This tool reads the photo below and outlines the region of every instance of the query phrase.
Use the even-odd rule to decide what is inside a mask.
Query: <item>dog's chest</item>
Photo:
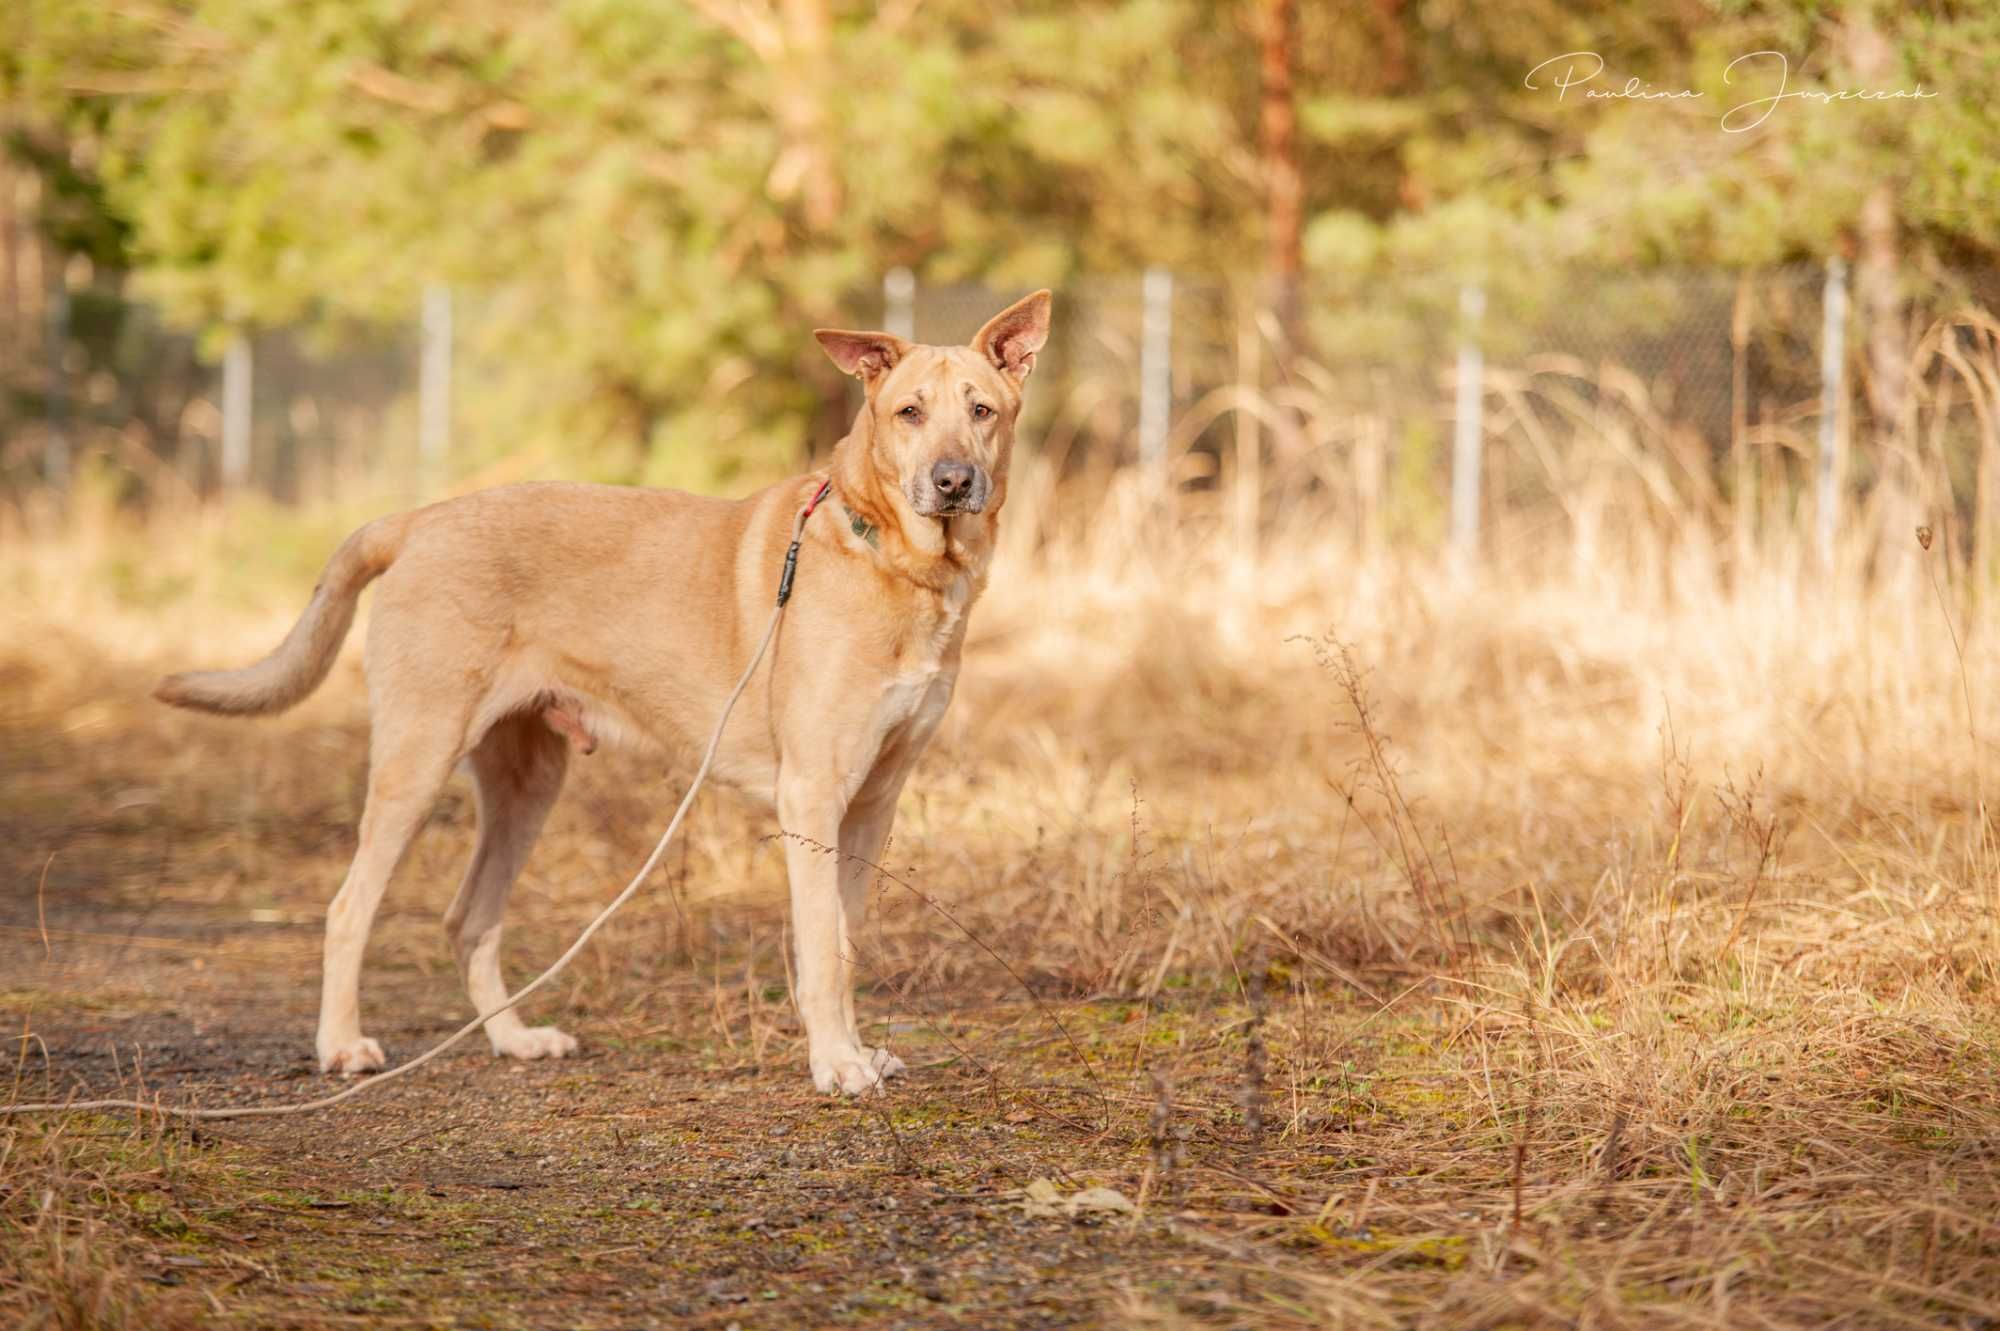
[[[935,729],[951,699],[972,593],[970,578],[960,578],[912,616],[897,653],[897,669],[885,680],[876,711],[876,719],[885,739],[904,737],[921,742]]]
[[[932,598],[912,618],[911,633],[906,643],[905,656],[919,669],[924,662],[934,668],[947,661],[952,662],[954,669],[974,594],[973,580],[969,575],[961,574]]]
[[[876,709],[877,725],[886,744],[902,739],[922,743],[933,732],[948,707],[955,682],[956,671],[939,670],[901,674],[886,682]]]

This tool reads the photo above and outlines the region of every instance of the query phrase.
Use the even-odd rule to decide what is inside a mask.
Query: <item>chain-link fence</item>
[[[1146,466],[1182,490],[1251,485],[1250,521],[1301,485],[1347,493],[1365,530],[1403,530],[1474,549],[1513,522],[1532,525],[1555,513],[1573,526],[1604,520],[1604,495],[1625,486],[1634,502],[1749,530],[1864,498],[1889,472],[1893,434],[1943,503],[1977,530],[1996,480],[1994,337],[1974,312],[2000,303],[2000,272],[1929,274],[1907,294],[1900,337],[1919,410],[1907,421],[1875,421],[1859,337],[1843,264],[1752,271],[1516,272],[1473,285],[1426,275],[1319,282],[1300,293],[1295,323],[1280,328],[1262,286],[1160,272],[1072,283],[1059,293],[1057,331],[1040,359],[1024,435],[1070,466]],[[473,352],[478,304],[434,288],[407,326],[331,336],[277,329],[204,350],[109,282],[66,275],[0,318],[8,369],[0,413],[0,476],[9,490],[63,486],[85,454],[110,458],[138,493],[253,488],[285,501],[429,488],[458,455],[505,452],[504,427],[451,399],[453,382],[531,381],[536,369]],[[926,342],[963,342],[1016,292],[925,283],[899,270],[852,317]]]

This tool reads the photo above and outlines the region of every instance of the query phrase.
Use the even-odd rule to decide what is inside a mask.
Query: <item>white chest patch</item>
[[[972,597],[972,580],[962,573],[946,587],[940,596],[934,622],[930,627],[927,656],[934,661],[940,658],[962,637]]]
[[[874,761],[900,766],[909,763],[931,738],[948,708],[956,682],[958,654],[974,592],[973,579],[962,576],[947,587],[907,631],[897,673],[885,681],[874,711]]]
[[[879,726],[885,737],[907,734],[914,738],[927,738],[947,709],[955,682],[955,672],[928,670],[900,675],[886,684],[877,712]]]

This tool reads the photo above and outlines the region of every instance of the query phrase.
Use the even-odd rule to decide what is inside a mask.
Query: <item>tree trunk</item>
[[[1898,236],[1894,184],[1881,179],[1868,192],[1856,223],[1856,300],[1868,368],[1866,391],[1876,438],[1886,441],[1899,429],[1906,393],[1907,352],[1899,271]],[[1845,61],[1860,86],[1881,87],[1893,78],[1893,50],[1877,25],[1871,0],[1859,0],[1848,9],[1843,29]]]
[[[1916,565],[1906,554],[1916,526],[1936,520],[1927,513],[1920,439],[1913,422],[1905,430],[1908,352],[1899,265],[1895,183],[1886,176],[1894,160],[1892,150],[1880,151],[1876,178],[1865,197],[1855,223],[1855,305],[1866,372],[1862,378],[1871,426],[1866,435],[1850,434],[1852,441],[1871,443],[1881,495],[1875,560],[1878,577],[1913,577]],[[1877,23],[1876,0],[1850,0],[1844,12],[1841,31],[1844,61],[1856,85],[1878,89],[1894,80],[1894,51]],[[1948,546],[1944,554],[1948,569],[1952,558]]]
[[[830,70],[831,19],[827,0],[784,0],[780,9],[783,27],[782,79],[776,110],[785,144],[774,175],[774,192],[781,196],[797,191],[807,231],[817,236],[833,226],[842,209],[843,189],[827,136],[827,81]]]
[[[20,250],[22,229],[17,209],[17,177],[12,165],[0,157],[0,353],[14,363],[21,344],[20,326],[22,307],[20,287]]]
[[[1401,93],[1408,87],[1413,72],[1404,15],[1405,0],[1373,0],[1377,50],[1378,91],[1385,94]]]
[[[1279,332],[1278,361],[1281,378],[1290,354],[1299,344],[1299,282],[1302,266],[1301,248],[1303,188],[1297,150],[1297,122],[1293,86],[1297,12],[1295,0],[1260,0],[1260,69],[1261,73],[1260,142],[1266,193],[1266,266],[1267,300]]]
[[[1858,220],[1857,307],[1865,330],[1864,341],[1869,367],[1867,395],[1878,435],[1887,437],[1899,430],[1906,393],[1907,349],[1905,345],[1904,310],[1899,277],[1898,230],[1892,185],[1881,183],[1869,191]]]
[[[1739,570],[1748,567],[1753,543],[1756,489],[1748,446],[1748,354],[1753,292],[1750,274],[1746,271],[1739,274],[1731,316],[1732,373],[1730,446],[1732,515]]]
[[[777,155],[764,184],[771,198],[782,203],[797,200],[797,225],[807,248],[820,243],[839,222],[844,203],[844,189],[829,122],[830,81],[833,76],[831,0],[780,0],[773,6],[749,6],[727,0],[694,0],[699,10],[752,51],[773,78],[768,104],[779,138]],[[815,347],[801,352],[798,366],[814,397],[803,450],[808,461],[839,438],[848,423],[848,382]],[[793,310],[807,322],[858,322],[828,308]]]

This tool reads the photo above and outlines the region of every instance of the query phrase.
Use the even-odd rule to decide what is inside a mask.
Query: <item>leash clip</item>
[[[791,594],[801,542],[795,539],[791,543],[786,555],[776,600],[777,606],[782,607],[786,605]]]
[[[787,604],[792,591],[805,523],[817,507],[830,492],[831,484],[829,480],[824,482],[806,506],[797,521],[794,538],[790,544],[785,559],[777,594],[776,605],[782,608]]]

